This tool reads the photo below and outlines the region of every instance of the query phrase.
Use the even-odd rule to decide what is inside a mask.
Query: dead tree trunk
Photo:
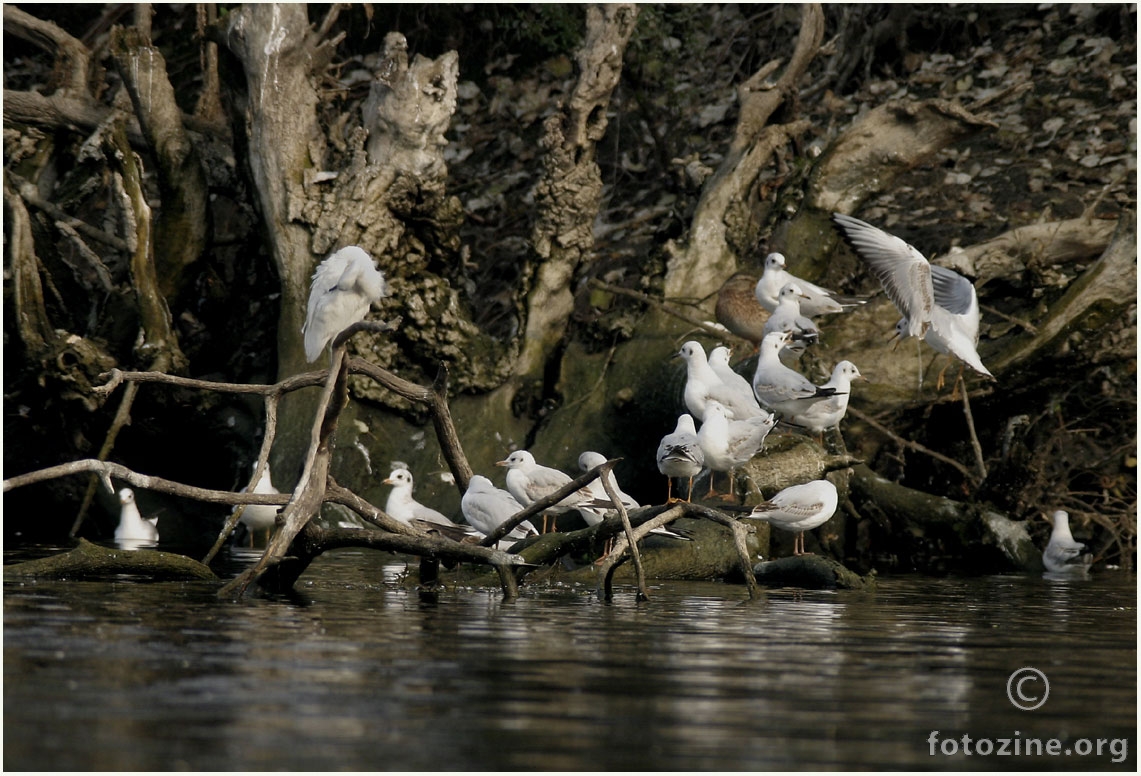
[[[186,266],[198,260],[206,244],[208,218],[206,177],[197,152],[183,126],[173,87],[167,75],[165,62],[159,50],[137,28],[116,28],[112,29],[111,46],[117,69],[128,89],[136,115],[155,158],[162,204],[155,222],[154,247],[158,292],[170,299],[181,291],[181,277]]]
[[[556,344],[563,338],[573,307],[572,281],[580,265],[593,259],[593,226],[598,215],[602,192],[601,172],[594,159],[596,144],[603,138],[607,125],[607,108],[621,73],[623,55],[639,14],[635,5],[594,6],[587,6],[587,36],[577,56],[580,75],[567,109],[553,114],[544,124],[544,175],[536,190],[538,217],[532,240],[540,260],[534,271],[527,299],[527,318],[522,350],[515,368],[516,376],[540,377],[546,360],[556,353]]]

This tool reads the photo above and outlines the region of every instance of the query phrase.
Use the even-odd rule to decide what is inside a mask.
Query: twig
[[[598,466],[600,480],[607,494],[616,508],[620,516],[628,543],[631,556],[634,562],[639,592],[639,600],[649,600],[650,596],[647,589],[644,570],[640,554],[629,517],[613,483],[612,467],[618,459],[613,459]]]
[[[964,414],[967,422],[968,431],[979,472],[979,477],[978,482],[984,481],[987,476],[987,470],[981,446],[976,432],[967,392],[961,370],[956,383],[962,388],[962,398]]]
[[[91,472],[97,473],[106,483],[111,476],[135,487],[211,503],[235,505],[242,504],[275,505],[280,506],[288,502],[288,494],[267,494],[239,493],[201,488],[184,484],[158,477],[138,473],[121,464],[95,459],[82,459],[8,478],[3,481],[3,492],[17,488],[70,475]]]
[[[497,542],[518,525],[532,516],[559,502],[566,497],[574,493],[598,477],[600,472],[607,464],[613,465],[618,459],[614,459],[591,469],[552,493],[529,504],[526,508],[507,519],[497,528],[485,537],[480,543],[485,546],[489,546]]]
[[[594,278],[590,278],[589,283],[592,287],[612,293],[629,297],[658,308],[668,314],[718,337],[723,337],[730,335],[728,331],[708,324],[690,317],[668,303],[664,301],[634,290],[608,284]]]
[[[988,313],[1004,319],[1017,325],[1032,334],[1037,334],[1038,330],[1034,325],[1020,318],[1015,317],[988,305],[980,305],[980,309]]]
[[[957,461],[920,444],[903,438],[893,432],[885,426],[859,410],[849,405],[847,413],[866,423],[887,436],[901,446],[929,456],[951,466],[961,473],[969,481],[975,481],[974,477],[968,469]]]

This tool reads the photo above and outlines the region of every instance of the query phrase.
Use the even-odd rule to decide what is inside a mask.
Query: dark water
[[[322,559],[303,577],[296,597],[219,602],[212,586],[184,583],[6,582],[4,600],[4,767],[8,770],[403,770],[540,769],[751,770],[772,769],[1136,769],[1136,581],[1132,574],[1109,571],[1082,582],[1016,575],[968,579],[884,578],[875,593],[772,591],[750,604],[743,587],[716,583],[657,585],[651,601],[639,603],[628,587],[604,605],[586,588],[523,588],[521,600],[503,604],[497,591],[460,589],[425,597],[391,582],[404,565],[378,553],[347,551]],[[1050,682],[1046,702],[1033,712],[1016,709],[1007,696],[1008,677],[1024,666],[1040,669]],[[1033,679],[1022,686],[1025,698],[1042,695]]]

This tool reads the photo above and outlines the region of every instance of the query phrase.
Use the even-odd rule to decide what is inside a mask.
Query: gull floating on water
[[[118,496],[121,505],[119,523],[114,534],[115,541],[122,549],[136,549],[157,544],[159,540],[159,534],[157,528],[157,517],[143,519],[136,503],[135,495],[130,488],[124,488],[119,491]]]
[[[1048,543],[1042,555],[1043,563],[1048,572],[1059,574],[1087,575],[1092,559],[1091,555],[1084,553],[1086,545],[1074,540],[1068,524],[1069,513],[1061,510],[1053,512],[1053,529]]]
[[[306,320],[302,328],[306,357],[309,362],[315,361],[326,347],[339,333],[352,324],[363,320],[371,305],[387,295],[388,289],[383,273],[377,269],[369,254],[358,246],[348,246],[333,253],[320,264],[313,275]]]
[[[932,265],[919,251],[901,239],[858,219],[834,212],[831,221],[859,258],[865,262],[883,286],[887,295],[903,316],[896,326],[896,333],[905,338],[913,336],[922,338],[938,352],[951,355],[981,374],[994,379],[992,375],[982,363],[977,352],[980,316],[977,294],[971,282],[953,270]]]
[[[794,555],[806,554],[804,550],[804,532],[820,526],[833,516],[838,505],[838,493],[834,485],[827,480],[817,480],[783,489],[770,499],[754,507],[749,517],[766,521],[773,526],[783,530],[797,533],[794,543]]]
[[[475,529],[470,526],[461,526],[438,511],[419,502],[413,497],[414,481],[411,472],[404,468],[395,468],[382,483],[394,486],[386,501],[385,512],[396,520],[428,531],[435,527],[443,528],[442,533],[454,539],[462,539],[464,535],[475,535]]]
[[[474,475],[469,482],[467,490],[461,500],[461,510],[469,525],[486,537],[512,516],[525,509],[508,491],[496,488],[489,479],[481,475]],[[499,548],[506,549],[519,540],[538,533],[529,520],[524,520],[507,534],[500,543]]]
[[[250,545],[253,546],[255,531],[266,530],[271,534],[274,527],[279,507],[270,505],[264,505],[246,504],[243,509],[240,522],[245,525],[250,536]],[[256,494],[280,494],[279,490],[272,485],[270,467],[267,461],[259,480],[255,484],[252,492]],[[256,461],[252,466],[256,469]],[[241,492],[245,492],[246,488],[243,488]]]
[[[837,426],[846,414],[852,383],[855,379],[866,380],[853,363],[846,360],[836,364],[828,382],[821,386],[822,389],[833,389],[835,394],[821,401],[812,403],[781,420],[790,424],[803,427],[817,434],[822,434],[824,430]]]
[[[776,423],[776,415],[769,413],[743,420],[730,420],[721,404],[711,400],[707,407],[706,419],[697,435],[698,442],[704,454],[705,466],[710,469],[710,494],[713,494],[713,472],[726,472],[730,479],[729,496],[733,495],[734,481],[733,472],[740,466],[752,459],[762,448],[766,437]]]
[[[675,430],[661,439],[656,455],[658,469],[668,480],[667,504],[679,500],[672,497],[672,478],[688,478],[689,484],[686,501],[691,501],[692,495],[693,480],[704,467],[704,453],[699,443],[694,420],[689,414],[681,414],[677,421]]]
[[[746,391],[744,387],[724,382],[709,364],[703,347],[695,341],[687,341],[682,347],[677,355],[685,360],[687,369],[687,378],[684,390],[684,403],[695,418],[704,422],[707,404],[711,401],[716,401],[724,407],[730,418],[741,419],[759,416],[764,413],[751,390]]]
[[[764,406],[784,417],[803,412],[811,403],[821,401],[839,393],[834,387],[818,387],[801,374],[783,364],[780,360],[779,353],[791,337],[788,333],[774,332],[766,335],[762,343],[752,386],[758,401]]]
[[[785,257],[779,253],[771,253],[765,258],[764,271],[755,288],[755,298],[766,310],[773,312],[777,308],[781,289],[789,283],[797,284],[806,298],[800,301],[801,314],[810,318],[825,314],[838,313],[865,303],[866,300],[838,295],[834,292],[787,273]]]

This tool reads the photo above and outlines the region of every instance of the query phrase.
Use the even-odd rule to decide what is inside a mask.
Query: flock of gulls
[[[853,381],[864,379],[856,365],[845,359],[834,365],[829,381],[819,386],[795,370],[798,359],[821,335],[813,318],[850,311],[867,300],[842,296],[790,274],[781,253],[768,254],[758,281],[738,273],[725,282],[718,300],[716,316],[731,332],[757,345],[757,364],[751,382],[730,367],[730,350],[720,345],[707,354],[696,340],[684,343],[677,355],[685,361],[687,375],[683,398],[686,411],[678,416],[675,429],[662,438],[656,454],[657,468],[667,479],[667,504],[682,500],[673,495],[674,480],[689,482],[685,501],[692,500],[694,479],[709,473],[709,496],[714,496],[714,473],[728,474],[728,497],[732,497],[736,470],[758,454],[777,422],[818,435],[838,426],[846,412]],[[899,339],[915,337],[993,380],[977,353],[980,309],[972,282],[952,270],[930,264],[920,252],[902,240],[854,217],[833,213],[833,226],[878,280],[902,316],[894,330]],[[507,468],[504,490],[482,475],[473,475],[460,503],[466,526],[415,500],[413,474],[399,464],[383,482],[391,487],[385,510],[393,519],[463,541],[482,539],[521,510],[572,482],[568,473],[540,464],[527,450],[516,450],[495,465]],[[388,285],[368,253],[355,245],[331,253],[314,272],[303,331],[306,360],[314,363],[342,330],[364,318],[370,307],[388,294]],[[825,524],[838,508],[838,490],[829,480],[819,479],[783,489],[751,510],[750,517],[795,534],[793,555],[805,554],[804,533]],[[1057,511],[1043,561],[1048,573],[1085,573],[1091,561],[1084,545],[1072,539],[1066,511]],[[615,506],[598,479],[547,509],[543,521],[576,511],[588,525],[597,525]],[[114,538],[122,547],[152,546],[158,542],[157,518],[143,519],[129,487],[120,490],[121,516]],[[246,505],[240,518],[250,533],[273,528],[277,507]],[[507,550],[519,540],[540,533],[531,521],[523,521],[499,542]],[[579,457],[579,468],[587,472],[607,459],[590,450]],[[267,464],[253,492],[276,493]],[[640,506],[611,480],[627,510]],[[653,534],[687,541],[683,533],[660,527]],[[766,314],[753,314],[754,299]]]

